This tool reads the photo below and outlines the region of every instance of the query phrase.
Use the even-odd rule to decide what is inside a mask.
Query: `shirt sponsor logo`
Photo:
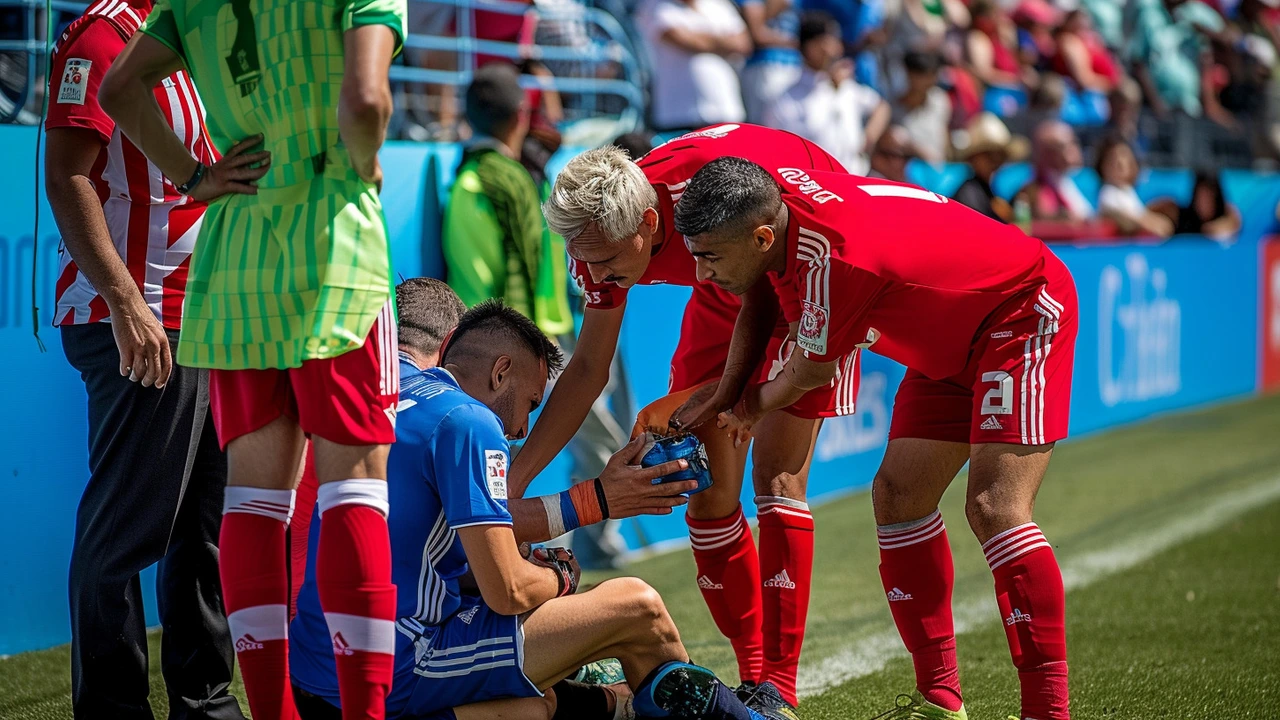
[[[824,356],[827,352],[827,338],[829,319],[827,309],[815,303],[804,301],[803,310],[798,329],[797,344],[807,351]]]
[[[796,186],[800,192],[811,197],[816,203],[823,204],[832,200],[843,202],[843,198],[823,188],[815,181],[809,175],[805,170],[797,168],[780,168],[777,173],[787,182]]]
[[[486,450],[485,455],[485,465],[487,484],[491,497],[496,500],[507,500],[507,471],[508,461],[506,452],[499,450]]]
[[[67,104],[84,105],[86,99],[87,87],[92,61],[79,58],[70,58],[66,62],[57,100],[57,104]]]

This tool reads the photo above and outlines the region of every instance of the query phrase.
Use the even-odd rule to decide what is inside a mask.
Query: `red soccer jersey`
[[[709,127],[680,136],[656,148],[637,162],[657,192],[663,237],[654,250],[647,269],[637,283],[644,285],[667,284],[690,286],[697,284],[696,263],[674,225],[673,208],[691,177],[707,163],[721,157],[738,157],[748,159],[776,172],[778,168],[792,167],[841,173],[846,172],[838,161],[819,146],[793,133],[747,124],[728,124]],[[624,303],[627,290],[611,282],[596,283],[592,280],[586,263],[572,260],[572,272],[585,293],[588,309],[609,309],[619,307]],[[739,300],[724,292],[730,308],[736,308]]]
[[[46,128],[80,128],[95,131],[104,145],[90,173],[113,243],[150,308],[166,328],[178,330],[190,258],[205,206],[185,196],[119,130],[98,104],[97,95],[102,78],[150,10],[150,1],[100,0],[89,5],[83,16],[72,23],[58,40],[53,56]],[[184,70],[164,79],[155,89],[155,96],[165,117],[193,156],[208,165],[217,158],[203,128],[203,109],[194,86]],[[56,284],[55,326],[105,321],[109,314],[106,304],[64,248]]]
[[[771,275],[787,320],[799,322],[798,345],[813,359],[826,363],[864,346],[935,379],[950,377],[964,369],[972,346],[986,319],[1003,303],[1068,271],[1041,241],[946,198],[911,185],[842,174],[783,170],[782,197],[789,211],[787,268],[781,276]]]

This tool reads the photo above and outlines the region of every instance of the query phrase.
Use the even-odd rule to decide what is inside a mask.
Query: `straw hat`
[[[955,145],[961,159],[966,160],[978,153],[994,151],[1003,151],[1008,161],[1019,161],[1028,155],[1029,143],[1024,137],[1012,135],[1005,124],[995,114],[988,112],[981,112],[972,119],[964,131],[957,133]]]

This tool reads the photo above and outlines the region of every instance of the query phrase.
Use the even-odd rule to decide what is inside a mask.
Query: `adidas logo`
[[[472,606],[472,607],[458,614],[457,617],[465,624],[470,625],[478,611],[479,606]]]
[[[887,598],[889,602],[912,600],[913,596],[909,593],[905,593],[894,586],[887,594]]]
[[[351,648],[340,632],[338,632],[333,635],[333,651],[335,655],[349,656],[353,655],[355,651]]]
[[[1012,612],[1005,620],[1006,626],[1012,626],[1017,623],[1022,622],[1030,623],[1032,619],[1032,616],[1024,613],[1018,608],[1014,608]]]
[[[236,652],[242,652],[250,650],[259,650],[264,649],[264,644],[258,641],[250,635],[246,634],[237,640],[235,644],[235,648]]]
[[[1002,430],[1003,426],[1002,425],[995,416],[990,416],[980,425],[980,429],[985,430]]]
[[[789,575],[785,569],[774,577],[764,582],[762,586],[767,587],[792,590],[796,589],[796,584],[790,580]]]
[[[723,585],[719,583],[716,583],[710,579],[707,575],[702,575],[697,580],[697,584],[701,589],[710,590],[723,590]]]

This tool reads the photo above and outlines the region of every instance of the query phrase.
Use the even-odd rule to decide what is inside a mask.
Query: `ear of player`
[[[553,570],[558,574],[559,586],[558,598],[574,594],[578,588],[580,582],[581,572],[580,566],[571,550],[563,547],[532,546],[528,543],[521,543],[520,548],[521,556],[533,563]]]
[[[706,451],[702,443],[696,436],[689,434],[655,437],[647,447],[641,461],[642,467],[652,467],[670,461],[684,459],[689,464],[686,469],[666,475],[653,481],[656,484],[694,480],[698,483],[697,487],[685,495],[692,495],[703,491],[710,487],[712,483]]]

